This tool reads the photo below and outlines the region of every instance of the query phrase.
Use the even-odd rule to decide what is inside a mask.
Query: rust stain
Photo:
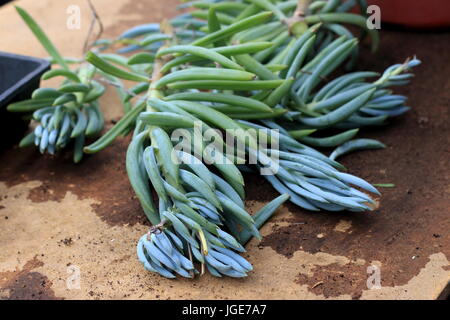
[[[208,275],[192,280],[180,279],[173,281],[145,271],[135,257],[134,248],[136,241],[147,227],[141,225],[129,226],[110,226],[99,217],[92,209],[93,199],[81,200],[69,191],[60,202],[50,201],[35,203],[29,199],[29,192],[41,184],[37,180],[8,188],[4,184],[0,184],[0,192],[9,196],[1,202],[6,206],[5,211],[11,218],[7,221],[0,221],[2,228],[5,232],[0,234],[0,241],[4,249],[0,255],[0,270],[8,271],[24,267],[18,262],[30,260],[38,253],[39,259],[45,263],[38,270],[52,281],[52,288],[56,296],[68,299],[121,299],[125,298],[158,299],[350,299],[361,292],[356,291],[351,295],[330,290],[329,279],[320,276],[320,270],[353,270],[356,278],[359,268],[368,264],[362,259],[352,261],[345,257],[322,252],[310,253],[299,249],[289,258],[279,254],[271,248],[263,245],[254,239],[247,246],[248,252],[243,255],[255,266],[247,279],[218,279]],[[438,258],[432,257],[420,277],[415,278],[406,286],[393,288],[385,287],[379,292],[363,291],[362,298],[383,294],[388,297],[433,297],[433,288],[438,288],[443,279],[448,279],[448,272],[442,268],[449,264],[442,253]],[[293,214],[283,207],[268,225],[263,227],[262,234],[265,238],[277,230],[288,226]],[[68,290],[66,283],[67,273],[65,268],[70,265],[78,266],[81,273],[81,290]],[[416,290],[425,280],[431,283],[425,294],[423,290]],[[303,279],[315,278],[325,279],[314,283],[302,283]],[[264,203],[254,202],[251,207],[259,209]],[[357,280],[355,291],[360,289],[361,280]],[[323,294],[316,290],[323,286],[326,290]],[[364,271],[358,279],[365,279],[367,275]],[[27,224],[32,218],[33,224]],[[315,286],[319,282],[325,282]]]
[[[446,256],[442,253],[434,253],[428,257],[428,262],[420,269],[418,274],[410,279],[405,285],[387,286],[386,285],[383,280],[383,266],[381,266],[381,271],[382,287],[378,289],[365,290],[361,295],[361,299],[373,299],[420,300],[426,300],[443,298],[450,276],[449,272],[445,270],[445,267],[450,265],[450,263]]]
[[[325,298],[338,297],[342,295],[351,293],[353,299],[359,299],[361,296],[363,291],[367,289],[365,274],[367,269],[367,265],[360,265],[352,263],[344,265],[332,264],[318,268],[315,268],[312,277],[301,273],[296,278],[295,282],[302,285],[306,284],[311,292],[317,295],[324,295]]]
[[[21,270],[17,269],[11,272],[0,272],[0,299],[5,300],[60,300],[61,298],[56,297],[54,292],[51,287],[52,283],[46,276],[38,272],[31,270],[44,266],[43,262],[34,257],[33,259],[28,261]]]
[[[69,190],[81,199],[95,199],[99,202],[92,204],[94,211],[106,222],[112,226],[119,225],[149,224],[129,184],[125,167],[125,152],[130,138],[120,139],[99,154],[92,156],[86,156],[83,162],[78,165],[72,163],[70,151],[53,157],[40,155],[34,148],[21,149],[15,148],[3,153],[0,157],[6,164],[0,173],[0,181],[4,181],[10,187],[26,181],[38,180],[43,183],[29,192],[28,198],[36,203],[51,201],[61,201]]]

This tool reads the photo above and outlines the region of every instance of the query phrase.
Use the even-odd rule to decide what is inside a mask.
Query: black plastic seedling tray
[[[9,113],[6,108],[9,104],[30,98],[33,91],[39,87],[41,75],[45,72],[50,69],[50,63],[46,60],[2,52],[0,52],[0,144],[0,149],[17,141],[28,126],[28,122],[23,120],[24,114]]]

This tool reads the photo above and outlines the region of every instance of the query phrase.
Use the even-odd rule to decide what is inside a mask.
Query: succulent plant
[[[406,97],[394,94],[390,87],[406,84],[412,76],[410,70],[421,62],[415,58],[390,67],[381,75],[368,71],[348,72],[357,62],[360,41],[345,26],[356,25],[371,37],[373,51],[378,47],[378,32],[367,29],[365,16],[348,12],[357,1],[285,1],[251,0],[239,1],[203,0],[184,3],[181,8],[196,8],[167,22],[139,25],[125,32],[116,39],[97,40],[76,71],[72,71],[42,31],[26,12],[19,8],[19,12],[61,68],[50,71],[42,77],[64,76],[65,80],[58,89],[38,89],[32,99],[9,107],[11,111],[33,112],[37,127],[20,145],[35,144],[51,153],[63,148],[73,139],[75,144],[75,160],[80,160],[82,151],[93,154],[105,148],[119,136],[134,132],[127,152],[126,165],[130,182],[152,226],[137,244],[137,256],[146,269],[170,278],[176,274],[190,278],[206,269],[214,276],[244,277],[252,269],[251,264],[238,254],[251,237],[260,238],[258,230],[283,202],[289,200],[300,207],[313,211],[372,211],[378,206],[372,194],[380,194],[375,187],[362,179],[345,172],[345,168],[334,159],[354,150],[385,147],[380,141],[355,138],[361,127],[385,124],[387,118],[400,115],[410,109],[405,106]],[[258,171],[281,195],[253,216],[246,211],[243,171]],[[98,100],[104,90],[99,78],[117,88],[125,109],[124,117],[97,140],[85,146],[84,138],[98,135],[104,127]],[[225,152],[230,136],[233,146],[240,145],[239,152]],[[336,148],[328,158],[314,147]],[[214,140],[214,147],[202,136],[196,136],[196,130]],[[118,45],[126,45],[114,53],[103,53]],[[121,80],[133,81],[134,85],[127,90]],[[155,205],[152,189],[156,192],[158,206]],[[339,132],[328,136],[329,129]],[[129,58],[121,54],[134,52]],[[358,1],[364,11],[364,1]]]

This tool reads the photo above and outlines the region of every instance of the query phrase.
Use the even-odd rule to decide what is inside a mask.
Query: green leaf
[[[72,81],[80,83],[81,81],[78,76],[77,74],[72,71],[64,69],[54,69],[44,73],[41,78],[44,80],[48,80],[58,76],[62,76]]]
[[[381,183],[377,184],[373,184],[373,186],[377,187],[386,188],[394,188],[396,185],[392,183]]]
[[[134,122],[140,113],[144,110],[146,105],[145,103],[141,103],[135,107],[117,122],[111,129],[95,142],[89,145],[84,148],[84,152],[90,154],[98,152],[102,150],[108,146],[129,126]]]
[[[56,48],[41,28],[36,22],[25,10],[18,6],[15,6],[16,10],[33,33],[40,42],[45,49],[56,62],[65,69],[69,69],[65,61]]]
[[[8,105],[7,110],[11,112],[32,112],[38,110],[42,108],[47,107],[52,105],[55,99],[53,98],[49,98],[51,99],[33,99],[25,100]]]
[[[148,82],[151,80],[144,76],[121,69],[111,64],[98,56],[92,52],[88,52],[85,59],[99,69],[113,76],[126,80],[134,81],[139,82]]]
[[[153,54],[145,52],[141,52],[139,53],[134,55],[127,61],[128,65],[143,64],[148,64],[153,62],[155,58],[155,57]]]

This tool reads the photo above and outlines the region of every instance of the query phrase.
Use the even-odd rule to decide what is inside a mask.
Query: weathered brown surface
[[[21,270],[15,270],[11,272],[0,272],[0,295],[1,299],[18,300],[56,300],[58,299],[51,288],[52,282],[44,275],[38,272],[32,271],[35,269],[44,265],[37,257],[35,257],[26,263]]]
[[[321,299],[325,298],[346,299],[355,298],[436,299],[450,280],[449,163],[449,130],[450,66],[445,63],[444,55],[450,51],[449,33],[429,34],[383,31],[382,47],[376,58],[364,51],[361,66],[379,71],[414,54],[424,61],[412,85],[397,91],[409,95],[412,111],[385,128],[363,132],[362,136],[380,139],[390,147],[384,150],[363,152],[343,158],[343,163],[354,173],[374,183],[396,183],[396,188],[384,189],[380,209],[372,214],[338,213],[310,213],[290,205],[284,206],[279,213],[262,231],[264,238],[262,242],[251,241],[246,255],[256,268],[246,280],[217,279],[207,276],[191,281],[182,279],[171,281],[145,272],[136,260],[134,250],[135,242],[148,225],[127,181],[124,165],[124,157],[128,139],[122,139],[100,154],[88,157],[79,165],[73,165],[69,154],[53,158],[40,156],[34,149],[23,150],[15,148],[1,154],[0,189],[0,297],[5,299],[28,298],[77,298],[98,299],[119,298],[172,299],[190,298],[223,299],[227,298],[248,299]],[[112,36],[137,23],[152,21],[174,14],[176,1],[117,1],[95,0],[106,26],[106,36]],[[67,31],[72,37],[59,31],[65,26],[65,9],[72,1],[28,1],[18,1],[42,22],[65,55],[79,56],[88,22],[83,19],[82,30]],[[7,51],[46,56],[9,6],[0,9],[1,33]],[[252,213],[276,195],[269,185],[257,176],[247,176],[248,207]],[[370,264],[380,266],[382,290],[369,290],[366,284]],[[67,266],[79,266],[81,274],[81,289],[67,289]],[[121,115],[112,90],[101,103],[110,120]]]

